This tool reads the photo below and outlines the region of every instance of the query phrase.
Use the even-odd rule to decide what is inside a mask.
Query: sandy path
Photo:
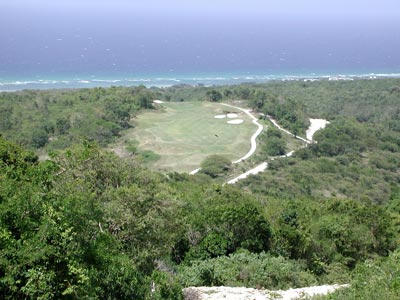
[[[194,170],[189,173],[190,175],[194,175],[195,174],[201,170],[201,168],[198,168]]]
[[[321,286],[314,286],[302,288],[285,290],[286,291],[278,290],[274,291],[266,290],[259,290],[250,288],[236,287],[190,287],[183,290],[185,296],[185,300],[193,299],[206,300],[219,300],[223,299],[236,300],[288,300],[301,299],[311,297],[318,295],[326,295],[333,292],[338,289],[349,287],[349,285],[323,285]],[[198,298],[190,297],[190,294],[198,295]]]
[[[311,144],[313,136],[315,132],[326,127],[326,126],[330,122],[323,119],[310,119],[310,126],[306,132],[306,139],[302,137],[294,135],[294,134],[280,126],[272,117],[267,115],[267,117],[275,127],[289,135],[294,137],[308,144]],[[252,119],[252,123],[258,126],[257,130],[252,136],[250,140],[251,142],[251,148],[247,154],[232,163],[236,164],[251,157],[255,152],[257,148],[256,139],[261,133],[263,129],[262,125],[258,123],[258,119],[253,115],[251,114],[251,110],[247,110],[242,108],[227,104],[221,103],[222,105],[234,108],[239,110],[245,113]],[[268,166],[268,162],[264,162],[225,183],[229,184],[233,184],[242,179],[246,178],[250,175],[254,175],[264,171]],[[284,155],[277,157],[279,158],[290,157],[296,152],[293,150]],[[197,168],[188,174],[193,175],[200,171],[201,168]]]
[[[221,103],[222,105],[234,108],[239,110],[243,112],[249,116],[252,119],[252,123],[259,127],[258,128],[257,131],[253,134],[250,140],[251,142],[251,147],[248,153],[242,157],[237,160],[233,162],[235,164],[247,159],[252,155],[253,155],[257,148],[256,139],[263,129],[262,125],[258,123],[258,119],[250,113],[251,110],[242,109],[242,108],[223,103]]]
[[[285,129],[278,124],[275,119],[274,119],[270,116],[267,115],[268,120],[272,122],[274,126],[278,128],[280,130],[286,133],[287,134],[292,136],[307,143],[311,143],[312,142],[308,139],[303,138],[299,136],[297,136]]]
[[[300,149],[305,147],[312,142],[312,139],[315,132],[326,127],[326,126],[330,122],[322,119],[310,119],[310,123],[311,123],[310,127],[306,130],[307,139],[301,138],[303,137],[296,136],[287,130],[283,128],[271,117],[267,115],[267,117],[273,124],[275,126],[280,130],[294,137],[307,143],[306,145],[298,149]],[[264,171],[268,166],[267,162],[263,162],[263,163],[232,179],[226,182],[228,184],[233,184],[242,179],[246,178],[250,175],[254,175]],[[273,160],[276,158],[283,158],[292,156],[296,152],[293,150],[284,155],[272,158],[270,159]]]
[[[236,177],[235,178],[228,181],[227,184],[233,184],[242,179],[244,179],[248,177],[250,175],[255,175],[259,173],[259,172],[263,172],[268,167],[268,163],[266,162],[264,162],[259,165]]]

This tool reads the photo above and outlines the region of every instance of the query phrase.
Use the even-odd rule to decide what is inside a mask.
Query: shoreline
[[[376,73],[354,74],[340,74],[336,73],[328,74],[317,74],[313,73],[307,74],[219,74],[207,74],[196,76],[185,75],[169,76],[162,76],[126,77],[122,75],[118,78],[98,78],[94,76],[89,76],[80,78],[44,79],[5,79],[0,78],[0,92],[12,92],[27,89],[43,90],[52,89],[72,89],[119,86],[134,86],[143,85],[147,87],[167,88],[176,85],[186,85],[199,86],[197,85],[212,86],[233,85],[245,83],[264,83],[272,81],[302,81],[306,82],[323,81],[340,81],[371,80],[389,78],[400,78],[400,73]]]

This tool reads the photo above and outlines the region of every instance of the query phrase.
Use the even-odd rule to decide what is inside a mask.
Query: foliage
[[[384,204],[388,201],[395,188],[400,182],[397,174],[400,168],[400,152],[396,149],[400,144],[400,140],[398,134],[388,131],[378,126],[360,123],[350,118],[338,118],[326,128],[314,135],[318,142],[295,152],[294,157],[282,160],[276,160],[271,162],[267,171],[258,175],[259,179],[256,181],[255,176],[239,183],[243,186],[249,186],[253,192],[267,194],[273,196],[281,196],[294,198],[299,196],[328,197],[336,196],[342,198],[351,198],[367,203],[371,202]],[[265,151],[265,146],[261,148]],[[268,138],[266,143],[268,147]]]
[[[209,101],[216,102],[220,101],[222,98],[222,94],[218,91],[213,89],[208,91],[207,92],[206,94],[209,99]]]
[[[264,154],[264,159],[268,158],[268,156],[277,156],[284,155],[286,152],[286,142],[283,138],[281,131],[272,126],[270,126],[266,131],[262,132],[260,136],[259,135],[258,140],[261,145],[262,150],[262,154]]]
[[[183,300],[182,287],[175,275],[169,273],[155,270],[152,274],[150,279],[151,279],[150,286],[151,284],[153,292],[151,292],[149,296],[145,299],[158,300]]]
[[[231,168],[231,161],[227,158],[223,156],[219,155],[212,155],[208,157],[200,164],[201,169],[200,172],[206,174],[211,177],[214,178],[221,176],[228,172]]]
[[[216,258],[199,261],[194,261],[191,266],[184,266],[179,269],[179,277],[182,282],[183,286],[212,286],[217,285],[254,287],[272,289],[281,289],[306,286],[316,284],[317,280],[315,276],[307,271],[303,264],[298,262],[285,259],[282,257],[276,257],[264,252],[256,254],[246,251],[242,251],[237,253]]]
[[[138,110],[152,108],[152,100],[155,96],[153,92],[141,86],[134,88],[102,88],[71,90],[57,90],[35,91],[28,90],[12,93],[0,93],[0,116],[2,120],[0,129],[5,137],[22,145],[34,149],[46,147],[50,149],[63,149],[75,143],[85,139],[97,142],[102,145],[106,145],[118,136],[121,130],[131,127],[130,119]]]
[[[255,206],[248,204],[237,207],[232,207],[228,205],[214,207],[207,217],[209,223],[201,225],[205,228],[199,231],[198,241],[191,244],[186,250],[185,257],[185,261],[189,263],[194,260],[200,258],[204,259],[227,255],[241,249],[246,249],[256,253],[269,250],[269,243],[271,236],[271,231],[268,221],[263,217]]]
[[[364,300],[383,299],[399,299],[400,295],[400,262],[399,249],[391,254],[388,258],[373,260],[369,260],[362,264],[358,265],[355,271],[355,278],[353,279],[349,288],[338,290],[333,294],[328,296],[327,298],[332,300],[337,299],[360,299]]]
[[[1,139],[0,223],[1,228],[0,290],[5,299],[25,298],[30,299],[80,299],[86,297],[96,299],[119,299],[124,298],[143,299],[149,291],[143,288],[146,274],[154,269],[154,260],[164,251],[159,242],[168,247],[169,236],[164,234],[165,240],[159,239],[159,230],[166,227],[168,222],[173,222],[168,215],[173,206],[161,189],[153,189],[152,186],[158,181],[157,177],[147,176],[138,169],[134,174],[130,174],[133,166],[125,164],[113,157],[99,153],[97,148],[90,144],[54,157],[54,161],[38,162],[32,155]],[[127,208],[132,213],[126,214]]]
[[[182,299],[181,287],[191,285],[225,285],[274,288],[298,287],[320,283],[351,283],[351,287],[337,292],[329,299],[399,299],[399,252],[396,248],[400,240],[400,191],[399,187],[400,149],[398,97],[399,79],[345,82],[273,82],[261,85],[252,84],[230,87],[201,87],[177,86],[166,89],[118,88],[71,91],[27,91],[0,94],[0,128],[3,135],[28,148],[43,147],[50,149],[71,147],[61,153],[52,152],[48,161],[39,162],[36,155],[0,137],[0,293],[4,299]],[[253,108],[273,115],[282,125],[298,134],[304,133],[308,116],[328,118],[330,122],[327,128],[315,134],[316,143],[297,151],[293,157],[269,161],[269,168],[264,172],[240,182],[237,186],[215,184],[215,178],[230,170],[230,161],[220,156],[209,157],[202,165],[203,174],[192,176],[177,173],[159,174],[146,170],[138,159],[121,160],[90,142],[95,139],[103,146],[130,125],[131,116],[141,108],[151,109],[151,98],[172,100],[207,100],[212,90],[219,93],[223,99],[240,99]],[[261,157],[272,155],[268,147],[275,144],[274,155],[280,155],[286,136],[275,130],[268,130],[259,140]],[[137,157],[141,154],[134,142],[129,150]],[[79,140],[81,145],[69,147]]]
[[[274,230],[274,240],[272,246],[272,251],[289,258],[306,260],[310,270],[319,275],[329,272],[329,265],[339,263],[346,267],[352,269],[359,262],[377,255],[386,256],[390,250],[395,249],[395,238],[390,216],[382,207],[361,204],[355,201],[348,200],[310,201],[309,199],[290,201],[275,200],[271,199],[268,208],[268,215],[275,216],[272,226]],[[278,204],[280,206],[279,210],[276,209]]]

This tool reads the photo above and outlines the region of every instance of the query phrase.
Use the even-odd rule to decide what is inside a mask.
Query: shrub
[[[221,176],[226,173],[231,169],[231,161],[227,158],[223,156],[219,155],[212,155],[208,157],[200,164],[201,168],[200,172],[210,176],[210,177],[215,178]]]

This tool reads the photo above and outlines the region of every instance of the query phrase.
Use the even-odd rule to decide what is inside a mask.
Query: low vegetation
[[[400,297],[399,265],[400,221],[400,140],[398,79],[345,82],[291,82],[225,87],[174,87],[165,89],[119,88],[67,91],[27,91],[0,94],[1,131],[0,142],[0,291],[3,299],[183,299],[182,288],[193,285],[225,285],[275,289],[333,283],[351,283],[350,288],[339,290],[327,299],[396,299]],[[269,161],[269,168],[264,172],[246,179],[233,186],[218,183],[232,165],[225,155],[208,157],[202,164],[202,172],[194,176],[175,172],[157,173],[146,168],[145,163],[159,159],[155,153],[146,152],[133,138],[126,149],[132,154],[123,159],[104,149],[105,145],[118,139],[125,129],[135,125],[129,119],[144,109],[155,111],[150,101],[153,96],[167,101],[196,100],[215,101],[237,99],[261,112],[273,115],[283,126],[302,135],[308,117],[325,117],[332,123],[315,134],[316,143],[296,151],[293,157],[270,160],[271,156],[280,155],[291,148],[285,135],[271,128],[260,136],[257,158]],[[51,149],[49,159],[40,161],[37,155]]]

